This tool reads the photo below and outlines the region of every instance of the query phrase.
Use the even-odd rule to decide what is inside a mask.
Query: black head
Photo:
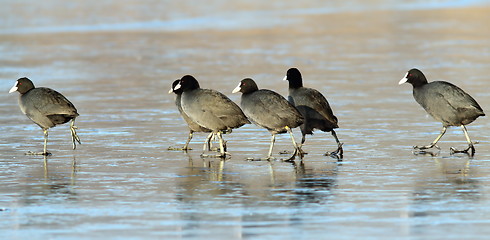
[[[406,82],[407,82],[413,85],[413,87],[418,87],[428,83],[426,78],[424,74],[419,70],[415,68],[410,70],[409,70],[404,77],[399,82],[400,85]]]
[[[180,80],[178,84],[174,87],[173,88],[174,91],[179,89],[183,92],[190,90],[199,89],[200,87],[198,82],[193,76],[189,75],[184,75]]]
[[[288,80],[289,82],[289,87],[292,88],[298,88],[303,86],[301,73],[300,72],[297,68],[290,68],[287,72],[287,73],[283,80]]]
[[[169,93],[173,93],[172,92],[178,95],[181,94],[182,94],[182,88],[176,89],[174,88],[179,84],[180,80],[179,79],[175,80],[172,84],[172,86],[170,90],[169,89]]]
[[[17,91],[21,94],[23,94],[34,88],[35,88],[34,85],[31,80],[25,77],[21,78],[19,78],[16,82],[14,86],[10,89],[9,93],[11,93],[15,91]]]
[[[258,90],[258,87],[253,79],[249,78],[244,78],[246,79],[241,80],[239,84],[232,92],[233,93],[241,92],[244,94],[250,93],[254,92]]]

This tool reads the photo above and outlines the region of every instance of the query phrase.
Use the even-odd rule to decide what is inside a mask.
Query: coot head
[[[241,93],[245,94],[254,92],[258,90],[258,87],[254,81],[250,78],[246,78],[242,80],[241,81],[239,84],[232,92],[233,93],[241,92]]]
[[[302,76],[300,72],[297,68],[290,68],[287,72],[287,73],[283,80],[286,81],[286,80],[289,81],[289,87],[292,88],[298,88],[303,86],[302,80]]]
[[[176,89],[175,89],[178,84],[179,84],[180,80],[178,79],[176,80],[172,83],[172,86],[168,93],[172,93],[172,92],[178,95],[178,94],[182,94],[183,90],[182,92],[182,88]]]
[[[428,82],[424,74],[419,70],[415,68],[410,70],[406,73],[406,74],[404,78],[403,78],[399,81],[399,85],[400,85],[407,82],[413,85],[413,87],[418,87],[428,83]]]
[[[176,90],[180,89],[184,92],[190,90],[199,89],[200,87],[198,82],[193,76],[189,75],[186,75],[182,77],[179,82],[173,89]]]
[[[25,77],[18,79],[15,84],[9,91],[9,93],[11,93],[17,91],[21,94],[23,94],[34,88],[34,85],[31,80]]]

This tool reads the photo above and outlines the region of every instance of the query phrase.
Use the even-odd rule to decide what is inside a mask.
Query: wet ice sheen
[[[449,146],[465,146],[460,128],[450,128],[440,142],[441,152],[435,157],[412,154],[411,146],[429,143],[437,134],[440,124],[426,115],[412,99],[410,87],[396,85],[408,68],[419,67],[430,79],[451,81],[472,95],[485,110],[490,104],[487,88],[490,65],[488,61],[488,4],[484,1],[414,1],[407,3],[384,1],[374,4],[369,1],[290,2],[276,1],[221,4],[219,0],[200,5],[177,1],[160,2],[105,1],[76,3],[52,1],[42,3],[7,1],[0,10],[4,23],[0,28],[0,63],[3,67],[0,84],[5,91],[0,97],[0,174],[0,235],[7,239],[103,239],[112,238],[149,239],[412,239],[486,239],[490,233],[489,174],[488,120],[481,118],[468,126],[469,135],[478,142],[474,159],[463,155],[449,155]],[[307,153],[303,163],[245,161],[249,157],[260,157],[267,153],[270,135],[254,125],[247,125],[225,136],[232,157],[225,161],[198,157],[206,134],[195,133],[189,153],[166,151],[167,147],[184,145],[188,131],[173,102],[173,95],[166,93],[172,81],[186,74],[196,75],[202,87],[219,90],[238,103],[240,98],[230,93],[238,81],[246,77],[253,77],[261,87],[287,95],[287,83],[281,80],[288,67],[300,67],[307,87],[315,87],[328,98],[338,117],[345,153],[343,162],[322,155],[336,144],[328,133],[316,132],[303,148]],[[15,96],[6,93],[17,78],[28,76],[39,86],[53,87],[74,102],[80,113],[77,123],[83,143],[72,151],[66,125],[50,129],[50,149],[53,153],[45,165],[42,157],[24,156],[24,152],[42,149],[42,132],[20,113]],[[276,142],[276,150],[290,150],[289,135],[280,135]],[[300,137],[300,129],[293,129],[296,138]]]

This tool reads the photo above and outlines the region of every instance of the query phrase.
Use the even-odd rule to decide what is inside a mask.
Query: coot
[[[300,72],[297,68],[290,68],[283,80],[289,81],[289,94],[288,99],[300,112],[303,116],[305,120],[303,124],[300,127],[302,134],[302,139],[301,143],[304,144],[306,134],[313,134],[313,129],[318,129],[324,132],[331,132],[337,143],[338,147],[334,152],[328,153],[326,154],[342,158],[343,156],[343,151],[342,144],[339,140],[334,129],[339,127],[337,118],[334,114],[326,98],[318,91],[316,89],[303,87],[302,76]]]
[[[482,109],[474,99],[460,88],[448,82],[442,81],[434,81],[429,83],[423,73],[419,70],[414,68],[408,71],[404,77],[399,82],[400,85],[407,82],[413,85],[413,95],[415,99],[427,112],[431,116],[442,123],[443,127],[441,132],[431,144],[424,146],[414,146],[415,149],[422,150],[429,149],[434,147],[440,149],[436,144],[445,133],[448,126],[461,126],[469,146],[467,149],[459,151],[451,146],[451,153],[467,153],[471,150],[470,155],[473,156],[475,152],[474,146],[468,135],[465,125],[469,124],[479,117],[485,115]]]
[[[41,127],[44,133],[44,149],[42,153],[31,153],[29,154],[44,155],[51,155],[47,151],[48,129],[57,125],[66,123],[71,120],[70,128],[73,145],[73,149],[76,149],[76,142],[81,143],[76,131],[77,127],[74,124],[76,117],[79,116],[75,107],[70,101],[61,94],[53,89],[41,87],[36,88],[32,82],[32,81],[25,77],[17,80],[14,86],[10,89],[9,93],[17,91],[20,93],[19,100],[18,102],[21,110],[26,116],[39,126]]]
[[[189,135],[187,140],[184,146],[180,149],[178,150],[189,150],[188,146],[190,141],[191,141],[194,132],[212,132],[212,130],[201,126],[192,120],[187,115],[183,110],[181,104],[182,88],[178,89],[175,89],[180,80],[176,80],[172,83],[172,87],[169,91],[169,93],[175,93],[176,95],[175,99],[175,103],[183,119],[184,119],[188,126],[189,130]],[[206,140],[205,144],[203,147],[203,151],[206,150],[206,145],[209,151],[210,148],[210,141],[213,135],[212,133],[211,133]]]
[[[191,120],[204,127],[212,130],[212,133],[217,135],[220,143],[220,153],[219,157],[226,157],[226,153],[224,147],[224,142],[221,134],[225,131],[229,132],[233,129],[238,128],[246,124],[250,123],[238,105],[237,105],[225,95],[215,90],[209,89],[201,89],[198,82],[192,75],[186,75],[181,78],[179,83],[175,86],[175,90],[182,89],[181,105],[184,112],[188,115]]]
[[[288,132],[290,134],[295,150],[293,155],[288,160],[293,160],[297,154],[302,158],[304,153],[295,141],[291,129],[300,126],[303,122],[303,118],[300,112],[295,107],[279,94],[273,91],[266,89],[259,90],[254,80],[245,77],[232,92],[234,93],[241,92],[241,106],[246,116],[255,124],[268,130],[272,134],[269,152],[267,158],[268,159],[272,159],[272,152],[276,134]]]

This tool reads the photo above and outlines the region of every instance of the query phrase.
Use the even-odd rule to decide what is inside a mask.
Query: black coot
[[[44,133],[44,151],[41,153],[33,153],[39,155],[47,155],[51,154],[47,151],[48,129],[57,125],[66,123],[71,120],[70,127],[73,145],[73,149],[76,149],[76,142],[81,143],[76,131],[77,127],[74,126],[75,118],[79,115],[74,105],[60,93],[52,89],[43,87],[35,88],[31,80],[25,77],[17,80],[16,84],[10,89],[9,93],[16,91],[20,92],[19,105],[23,113],[36,124],[41,127]]]
[[[444,134],[448,126],[461,126],[469,146],[466,150],[459,151],[452,147],[451,150],[452,153],[467,153],[471,150],[470,155],[473,156],[475,152],[473,144],[468,135],[465,125],[469,124],[480,116],[485,116],[484,112],[477,102],[468,94],[458,87],[448,82],[442,81],[436,81],[428,83],[427,79],[421,71],[417,69],[411,69],[399,83],[400,84],[407,82],[413,85],[413,95],[416,101],[435,119],[439,121],[443,124],[443,129],[436,139],[430,144],[426,146],[414,146],[415,149],[422,150],[428,149],[434,147],[440,149],[436,144]]]
[[[313,134],[313,129],[318,129],[325,132],[331,132],[337,143],[338,147],[334,152],[326,154],[342,158],[343,156],[343,151],[342,144],[339,140],[334,129],[338,127],[338,119],[334,114],[327,100],[320,92],[315,89],[303,87],[302,76],[300,72],[297,68],[290,68],[283,80],[289,80],[289,95],[288,100],[298,109],[305,119],[304,123],[300,127],[302,134],[302,139],[301,143],[304,144],[306,134]]]
[[[187,115],[183,110],[181,104],[182,88],[176,90],[175,88],[179,82],[181,80],[176,80],[172,83],[172,87],[169,91],[169,93],[175,93],[176,95],[175,99],[175,103],[181,115],[187,124],[189,129],[189,135],[187,140],[184,146],[180,149],[178,150],[189,150],[188,146],[193,136],[194,131],[195,132],[212,132],[212,130],[201,126],[195,122],[191,119]],[[202,151],[206,150],[206,145],[209,151],[210,148],[210,141],[213,135],[212,133],[211,133],[206,140],[205,144]]]
[[[184,75],[174,89],[176,90],[180,89],[182,90],[181,105],[184,112],[188,115],[191,120],[204,127],[212,130],[212,133],[217,135],[220,143],[220,157],[224,157],[226,156],[222,134],[225,131],[229,132],[233,129],[238,128],[246,124],[250,123],[238,105],[237,105],[225,95],[217,91],[209,89],[201,89],[198,82],[192,75]]]
[[[246,116],[255,124],[268,130],[272,135],[269,152],[267,158],[271,160],[273,147],[275,140],[275,135],[278,134],[287,132],[290,134],[295,150],[293,155],[287,160],[292,160],[297,154],[302,158],[304,154],[300,146],[297,145],[294,139],[291,129],[300,126],[303,122],[303,118],[300,112],[295,107],[279,94],[273,91],[265,89],[259,90],[254,80],[247,78],[242,80],[236,88],[232,92],[234,93],[241,92],[241,106]]]

